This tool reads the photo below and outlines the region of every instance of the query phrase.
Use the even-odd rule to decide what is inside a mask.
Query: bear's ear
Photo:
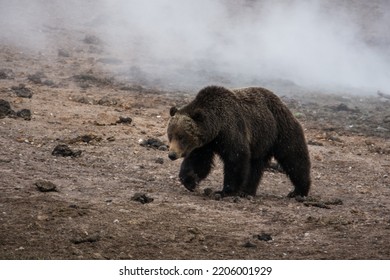
[[[174,116],[178,110],[176,106],[174,106],[170,108],[170,116]]]
[[[198,109],[191,115],[193,116],[191,116],[193,120],[195,120],[197,122],[203,122],[205,118],[204,112],[202,110]]]

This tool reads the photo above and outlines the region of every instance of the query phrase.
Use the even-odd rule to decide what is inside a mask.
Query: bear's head
[[[175,160],[182,157],[185,157],[191,153],[195,149],[204,145],[204,137],[202,124],[203,118],[203,114],[201,110],[196,111],[191,114],[184,113],[179,110],[175,107],[171,107],[170,112],[171,117],[168,125],[167,132],[169,143],[169,155],[168,155],[171,160]]]

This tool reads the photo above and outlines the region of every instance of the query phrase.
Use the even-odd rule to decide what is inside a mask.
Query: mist
[[[66,1],[22,0],[10,1],[0,0],[0,43],[37,51],[54,50],[79,44],[85,34],[94,34],[103,41],[104,55],[120,59],[122,63],[115,66],[102,64],[101,67],[120,79],[140,80],[148,84],[174,88],[200,88],[210,83],[231,86],[257,86],[274,81],[282,82],[311,88],[324,89],[352,88],[363,89],[374,93],[378,90],[390,91],[390,57],[388,49],[390,37],[386,29],[390,25],[389,4],[379,0],[370,6],[364,1],[315,1],[217,0],[213,1],[167,0],[152,1],[130,0]],[[75,41],[61,40],[42,30],[54,27],[73,33]]]

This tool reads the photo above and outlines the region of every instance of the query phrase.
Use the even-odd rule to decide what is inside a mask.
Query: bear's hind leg
[[[283,149],[275,151],[275,158],[279,163],[290,179],[294,186],[294,190],[288,194],[288,197],[303,196],[307,196],[309,192],[311,183],[310,172],[310,160],[308,152],[306,147],[294,148],[290,146]]]
[[[214,154],[212,150],[206,147],[202,147],[194,150],[184,159],[181,165],[179,176],[181,182],[188,190],[193,191],[200,182],[202,180],[206,178],[210,172],[213,165]]]
[[[267,161],[266,161],[262,159],[252,159],[250,165],[251,163],[250,172],[247,182],[245,186],[243,186],[242,192],[247,195],[250,195],[255,196],[259,183],[261,180]]]
[[[251,167],[250,172],[247,183],[246,184],[242,190],[244,194],[252,195],[255,196],[256,194],[257,189],[262,178],[264,173],[264,169],[267,167],[269,162],[271,158],[271,156],[269,156],[265,158],[260,158],[252,159],[251,162]]]

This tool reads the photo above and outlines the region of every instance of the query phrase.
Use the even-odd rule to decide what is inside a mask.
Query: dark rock
[[[210,188],[205,188],[203,192],[205,196],[209,196],[208,197],[212,195],[213,194],[213,190]]]
[[[31,115],[32,115],[30,110],[28,109],[23,109],[21,110],[17,112],[16,111],[16,116],[24,119],[25,120],[31,120]]]
[[[131,199],[131,200],[140,202],[140,203],[144,204],[153,202],[155,200],[152,198],[147,196],[146,194],[142,193],[138,193],[134,194],[132,198]]]
[[[58,56],[63,57],[70,57],[70,53],[67,51],[63,49],[59,49],[58,52]]]
[[[71,150],[67,145],[63,144],[60,144],[56,146],[52,152],[52,155],[55,156],[72,157],[76,157],[80,156],[82,152],[81,150],[75,151]]]
[[[118,121],[117,122],[117,123],[130,124],[131,124],[132,120],[132,118],[130,117],[124,117],[120,116]]]
[[[10,88],[15,92],[18,97],[27,98],[31,98],[33,95],[32,91],[23,84],[19,84],[19,86],[14,86]]]
[[[158,150],[163,151],[168,151],[168,146],[166,145],[161,145],[158,149]]]
[[[322,202],[310,201],[306,201],[305,203],[304,201],[304,206],[311,207],[316,207],[326,209],[332,209],[329,206]]]
[[[0,79],[13,79],[15,77],[14,72],[10,69],[0,69]]]
[[[101,44],[101,41],[97,36],[93,35],[86,35],[83,41],[84,41],[84,43],[88,44],[97,45]]]
[[[28,80],[34,83],[38,84],[42,84],[42,79],[47,77],[46,76],[43,72],[36,72],[35,74],[29,75],[27,76]]]
[[[295,195],[295,200],[298,202],[302,203],[306,201],[306,198],[302,196],[297,195],[296,197]]]
[[[95,75],[92,73],[83,73],[85,74],[81,74],[75,75],[72,77],[72,79],[79,84],[80,87],[89,87],[91,83],[92,84],[98,86],[104,86],[113,85],[114,81],[113,78],[101,77],[99,77]]]
[[[338,104],[340,105],[334,107],[333,109],[338,112],[340,111],[355,112],[359,112],[359,109],[355,108],[356,109],[349,108],[346,104],[342,103]]]
[[[92,140],[101,141],[102,138],[92,134],[86,134],[88,135],[83,135],[78,137],[82,143],[83,142],[88,143],[92,141]]]
[[[53,183],[49,181],[40,180],[36,182],[35,181],[35,185],[40,192],[57,192],[57,186]]]
[[[13,110],[12,110],[9,102],[5,100],[1,99],[0,100],[0,118],[3,118],[13,113]]]
[[[166,146],[163,142],[158,139],[154,138],[149,138],[145,140],[142,140],[140,143],[140,145],[144,147],[148,147],[156,149],[160,149],[162,147],[166,147]]]
[[[45,80],[41,83],[44,85],[52,87],[56,86],[57,85],[53,82],[55,81],[49,80]]]
[[[272,240],[272,236],[269,234],[265,233],[261,233],[261,234],[254,236],[259,240],[264,241],[268,241],[267,242]]]
[[[243,246],[243,247],[248,248],[256,248],[257,246],[257,245],[250,241],[248,241],[244,243]]]
[[[102,141],[102,137],[99,136],[91,133],[92,134],[87,134],[79,136],[76,137],[76,138],[69,140],[68,144],[69,143],[71,144],[81,142],[85,143],[89,143],[93,141],[95,142],[99,142]]]
[[[164,159],[160,157],[156,159],[155,162],[159,164],[163,164],[164,163]]]
[[[325,201],[324,202],[325,205],[343,205],[343,201],[341,199],[337,198],[335,198]]]
[[[118,100],[115,98],[107,96],[105,96],[101,98],[98,102],[99,105],[108,106],[114,106],[118,104]]]

